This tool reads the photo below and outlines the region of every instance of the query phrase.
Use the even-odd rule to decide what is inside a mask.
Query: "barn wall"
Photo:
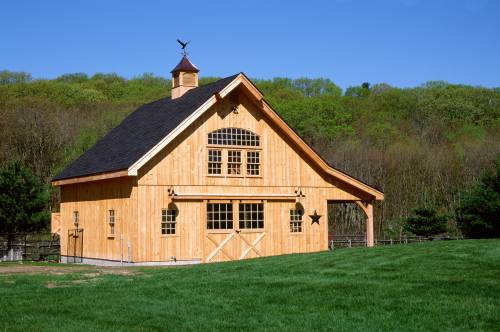
[[[175,259],[179,261],[214,261],[302,252],[313,252],[327,249],[327,200],[358,200],[363,198],[359,193],[332,178],[327,178],[289,142],[285,135],[274,126],[243,91],[237,90],[216,105],[182,133],[168,146],[140,169],[138,177],[120,178],[61,186],[61,252],[64,256],[67,251],[68,230],[73,228],[72,211],[80,211],[80,228],[84,228],[84,242],[83,257],[113,260],[130,259],[135,262],[163,262]],[[289,233],[289,210],[295,207],[295,197],[280,200],[265,199],[265,226],[262,230],[220,231],[207,231],[206,226],[206,204],[211,199],[182,199],[182,195],[218,194],[236,197],[232,201],[236,203],[244,196],[246,200],[261,201],[260,195],[294,195],[297,186],[301,188],[304,195],[300,200],[305,212],[302,233]],[[261,177],[207,176],[207,136],[209,132],[226,127],[238,127],[253,131],[261,137]],[[176,235],[161,235],[161,211],[173,203],[178,210]],[[107,212],[114,208],[116,217],[115,236],[109,237]],[[312,224],[309,216],[315,211],[322,216],[319,224]],[[172,200],[168,192],[172,187],[179,196]],[[216,250],[227,237],[231,237],[222,250]],[[232,112],[237,104],[238,112]],[[237,216],[233,222],[237,226]]]
[[[72,211],[79,211],[79,228],[84,229],[83,256],[91,258],[118,260],[124,259],[128,259],[129,253],[132,259],[137,256],[137,248],[134,244],[137,240],[137,188],[132,178],[120,178],[116,179],[61,186],[61,203],[60,207],[61,233],[61,255],[67,255],[68,229],[74,229]],[[111,209],[115,210],[115,237],[109,235],[108,213]],[[127,249],[130,242],[130,251]]]

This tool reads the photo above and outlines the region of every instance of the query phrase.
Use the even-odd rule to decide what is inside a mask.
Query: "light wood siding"
[[[79,211],[79,228],[84,229],[83,240],[83,256],[91,258],[118,260],[127,259],[129,253],[128,246],[130,242],[130,255],[133,260],[137,255],[137,249],[134,244],[137,240],[136,204],[137,200],[137,189],[134,185],[134,180],[130,178],[120,178],[108,180],[61,186],[61,206],[60,210],[61,220],[61,254],[65,256],[67,252],[68,230],[74,228],[72,217],[73,211]],[[111,209],[115,210],[115,237],[108,237],[109,233],[108,213]]]
[[[286,138],[284,134],[277,131],[245,94],[236,91],[220,102],[199,119],[149,162],[140,170],[138,179],[139,193],[139,224],[143,224],[145,229],[141,231],[142,242],[149,242],[148,246],[139,244],[139,248],[146,248],[143,259],[169,259],[172,255],[179,259],[199,258],[205,260],[232,232],[210,231],[206,230],[206,201],[176,201],[180,212],[177,221],[179,229],[178,236],[161,236],[159,228],[161,209],[166,207],[170,199],[167,190],[172,187],[178,195],[194,194],[263,195],[272,194],[293,195],[296,188],[300,186],[305,196],[301,201],[305,209],[302,233],[289,233],[289,210],[296,206],[294,201],[266,201],[265,206],[265,234],[255,248],[263,255],[276,255],[289,253],[327,250],[327,199],[344,200],[356,200],[360,198],[335,186],[332,179],[327,179],[311,166],[311,162],[303,159]],[[207,176],[207,136],[209,132],[226,127],[246,128],[260,136],[261,144],[261,176],[255,177]],[[245,241],[252,243],[263,232],[250,232],[243,230],[239,234],[232,237],[218,254],[209,261],[236,259],[249,247]],[[323,216],[318,224],[312,225],[309,216],[315,211]],[[254,250],[250,250],[244,258],[249,258],[259,256]],[[237,224],[237,214],[234,218],[235,229]],[[232,111],[237,106],[237,113]]]
[[[297,151],[283,133],[279,132],[241,89],[237,89],[198,119],[163,150],[141,168],[137,177],[129,177],[66,185],[61,187],[61,252],[65,256],[68,230],[72,228],[72,211],[80,211],[80,227],[84,229],[84,257],[118,260],[128,258],[128,244],[130,243],[130,259],[135,262],[147,262],[168,261],[172,259],[212,261],[327,250],[327,200],[358,200],[364,197],[332,178],[327,178]],[[249,130],[260,136],[260,157],[261,173],[259,177],[207,176],[207,133],[224,127],[235,127]],[[182,200],[182,195],[197,195],[201,194],[245,196],[244,200],[262,201],[258,196],[266,196],[264,203],[264,229],[252,231],[208,231],[206,224],[206,205],[210,198]],[[297,187],[301,188],[304,195],[300,200],[305,212],[301,233],[289,233],[289,212],[297,203],[292,199],[272,199],[272,195],[294,195]],[[172,201],[168,191],[172,187],[179,196],[173,202],[179,211],[176,221],[176,235],[161,235],[161,210],[168,208]],[[115,238],[108,238],[107,212],[114,208],[116,216]],[[311,224],[310,216],[315,211],[322,216],[319,224]],[[234,225],[237,230],[238,216],[235,212]]]

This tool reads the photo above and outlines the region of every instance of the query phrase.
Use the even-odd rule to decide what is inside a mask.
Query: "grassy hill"
[[[350,330],[497,330],[500,325],[500,240],[467,240],[372,248],[347,249],[314,254],[292,255],[244,261],[175,268],[123,268],[117,269],[76,266],[0,264],[0,330],[12,331],[39,330],[132,330]],[[31,272],[19,273],[21,267]]]

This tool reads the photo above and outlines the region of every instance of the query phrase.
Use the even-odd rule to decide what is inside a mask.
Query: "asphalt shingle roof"
[[[183,121],[211,97],[220,91],[236,78],[237,74],[212,83],[190,90],[180,97],[172,100],[170,97],[164,98],[142,106],[132,113],[93,146],[56,176],[53,180],[58,180],[107,172],[124,170],[131,166],[173,130]]]

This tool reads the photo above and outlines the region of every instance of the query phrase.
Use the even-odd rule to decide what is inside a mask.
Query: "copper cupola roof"
[[[195,72],[195,73],[199,72],[199,70],[196,66],[192,64],[188,58],[184,55],[181,60],[177,65],[171,72],[172,74],[178,72],[182,71],[185,72]]]

